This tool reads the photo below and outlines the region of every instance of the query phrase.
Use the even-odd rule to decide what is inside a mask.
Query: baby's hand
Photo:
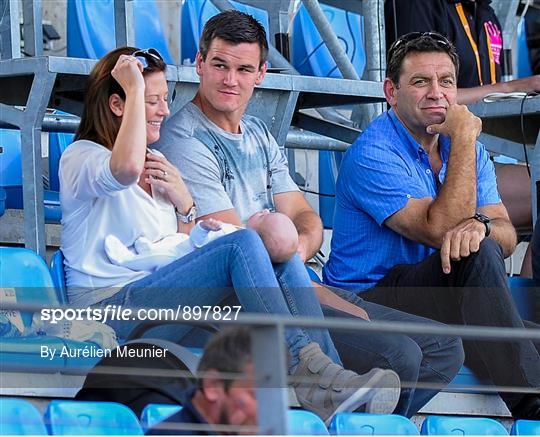
[[[202,229],[209,231],[217,231],[221,230],[223,223],[221,221],[214,219],[211,218],[200,222],[200,225]]]

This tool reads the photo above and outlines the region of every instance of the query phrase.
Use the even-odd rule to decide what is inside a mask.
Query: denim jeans
[[[417,413],[440,389],[448,384],[458,372],[465,359],[461,340],[457,337],[440,337],[429,335],[407,335],[396,333],[381,333],[362,331],[349,332],[330,330],[331,336],[341,357],[345,367],[359,373],[363,373],[374,367],[393,369],[400,377],[402,384],[400,399],[394,413],[410,417]],[[364,300],[354,293],[336,288],[327,286],[340,297],[364,309],[373,321],[389,321],[411,323],[422,323],[440,325],[440,323],[370,302]],[[325,317],[354,317],[331,308],[323,306]],[[416,389],[417,382],[431,384],[441,388],[435,389]],[[359,323],[369,323],[362,319],[357,319]]]
[[[322,311],[303,265],[297,256],[288,262],[274,267],[259,236],[253,230],[240,230],[216,240],[146,277],[124,286],[117,294],[99,303],[102,307],[113,304],[136,308],[169,308],[176,309],[179,304],[186,308],[207,305],[220,305],[231,295],[235,293],[243,310],[249,312],[305,316],[323,318]],[[291,368],[298,363],[299,351],[311,341],[317,342],[325,353],[335,362],[342,364],[327,330],[305,330],[295,327],[285,329],[285,338],[291,357]],[[166,339],[180,343],[192,328],[186,325],[174,324],[151,329],[151,336]],[[135,320],[123,321],[113,321],[109,323],[123,339],[139,322]]]
[[[421,262],[413,265],[397,265],[373,288],[362,293],[362,297],[367,300],[421,316],[452,324],[509,327],[539,329],[538,325],[522,321],[509,291],[502,250],[499,244],[488,237],[482,241],[478,252],[451,264],[451,273],[444,274],[441,267],[440,252],[435,253]],[[495,385],[513,387],[540,387],[540,357],[538,349],[539,345],[529,340],[505,341],[488,341],[467,340],[463,341],[465,351],[465,362],[478,376],[491,379]],[[524,398],[523,394],[515,392],[500,392],[500,396],[506,403],[511,412],[519,414],[518,405]]]

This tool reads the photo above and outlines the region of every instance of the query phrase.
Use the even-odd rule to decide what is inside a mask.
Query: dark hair
[[[108,53],[97,62],[89,75],[81,120],[75,136],[75,140],[85,139],[93,141],[111,150],[113,146],[120,128],[121,118],[112,113],[109,107],[109,97],[115,93],[125,100],[125,94],[121,86],[113,77],[111,73],[120,55],[131,55],[140,49],[125,46],[117,48]],[[142,54],[147,61],[148,65],[143,71],[143,75],[155,72],[163,72],[167,69],[164,61],[153,56]]]
[[[221,373],[238,374],[243,372],[252,359],[250,330],[245,327],[236,327],[234,328],[225,328],[213,336],[206,345],[202,356],[198,366],[198,371],[200,374],[199,385],[201,388],[202,380],[205,372],[212,369]],[[232,380],[228,379],[224,379],[225,388],[227,388],[232,384]]]
[[[413,32],[408,34],[404,35],[393,43],[388,52],[388,58],[386,75],[395,85],[399,84],[402,65],[406,57],[410,53],[424,53],[433,52],[446,53],[450,58],[455,68],[456,77],[459,71],[459,58],[456,50],[453,44],[443,36],[434,32],[427,32],[421,33],[417,32]]]
[[[205,61],[211,44],[214,39],[219,38],[229,43],[236,45],[242,43],[258,43],[260,50],[260,67],[266,62],[268,53],[268,44],[266,38],[266,32],[264,28],[253,16],[237,10],[227,10],[216,15],[207,21],[205,25],[199,41],[199,52]]]

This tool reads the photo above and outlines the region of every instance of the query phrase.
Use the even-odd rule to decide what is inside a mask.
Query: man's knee
[[[504,262],[504,258],[502,248],[498,242],[493,239],[489,238],[484,238],[480,244],[480,247],[478,252],[471,254],[471,258],[478,261],[499,262]]]

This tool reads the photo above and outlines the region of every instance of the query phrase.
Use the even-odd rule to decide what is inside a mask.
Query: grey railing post
[[[255,380],[256,394],[258,405],[258,417],[259,435],[288,435],[287,417],[288,401],[287,382],[286,377],[287,373],[286,364],[288,360],[285,350],[283,325],[281,323],[274,326],[260,327],[252,327],[251,339],[252,343],[253,364]]]

